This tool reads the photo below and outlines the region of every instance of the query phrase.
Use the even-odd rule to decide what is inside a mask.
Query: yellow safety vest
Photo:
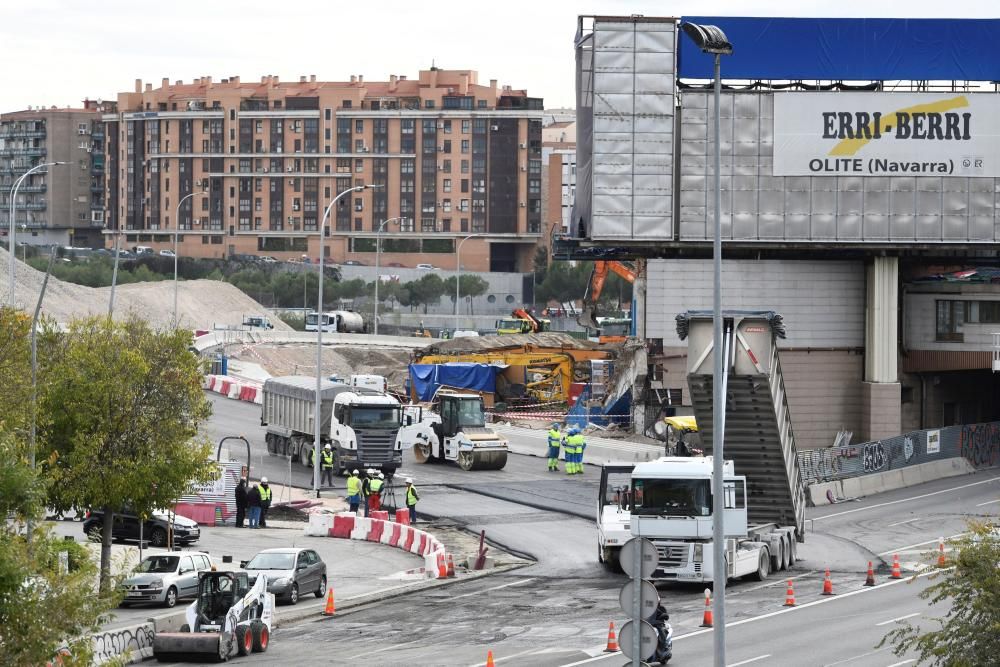
[[[347,492],[348,496],[354,496],[360,494],[361,487],[361,483],[359,478],[352,475],[347,480]]]
[[[407,505],[415,505],[418,499],[418,495],[414,486],[410,485],[407,489],[406,498]]]
[[[270,501],[272,494],[272,490],[268,487],[261,486],[259,489],[260,497],[262,502]]]
[[[562,438],[561,432],[555,429],[550,429],[548,432],[548,444],[550,447],[559,448]]]
[[[334,463],[334,456],[332,451],[326,451],[325,449],[323,453],[322,466],[325,469],[329,469],[333,467]]]
[[[374,494],[375,493],[379,493],[383,485],[383,481],[377,478],[370,481],[370,492]]]

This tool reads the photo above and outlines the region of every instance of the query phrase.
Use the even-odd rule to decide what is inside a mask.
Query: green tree
[[[100,584],[102,593],[110,589],[111,531],[114,513],[130,508],[140,513],[171,505],[197,481],[206,481],[215,467],[208,460],[210,449],[206,441],[195,442],[199,424],[210,416],[210,406],[200,387],[202,371],[200,360],[189,352],[190,334],[183,331],[152,331],[147,323],[134,317],[118,323],[100,316],[72,322],[65,334],[48,332],[47,376],[59,379],[46,385],[40,395],[42,409],[51,418],[39,435],[54,459],[52,472],[55,480],[49,502],[57,509],[100,508],[105,512],[102,536]]]
[[[489,282],[479,276],[470,274],[462,274],[460,277],[460,298],[464,299],[467,297],[477,297],[486,293],[489,288]],[[455,301],[455,276],[451,276],[445,280],[445,292],[448,296],[453,305]]]
[[[533,260],[533,267],[534,277],[536,284],[542,283],[545,279],[548,270],[549,260],[548,249],[543,245],[537,245]]]
[[[916,651],[918,662],[955,667],[974,667],[996,663],[1000,648],[1000,528],[982,523],[970,522],[970,534],[959,542],[954,556],[946,560],[947,569],[935,575],[939,580],[919,593],[920,597],[931,604],[946,603],[950,608],[943,619],[934,619],[939,629],[922,631],[908,623],[889,632],[877,646],[889,644],[898,657],[912,650]]]
[[[430,303],[437,303],[445,293],[445,281],[440,278],[436,273],[428,273],[417,280],[408,282],[405,286],[408,289],[410,306],[419,305],[423,305],[425,314]]]

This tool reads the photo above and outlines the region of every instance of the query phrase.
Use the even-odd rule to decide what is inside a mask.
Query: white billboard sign
[[[956,93],[824,93],[791,92],[774,94],[774,143],[773,176],[927,176],[1000,177],[1000,95]]]

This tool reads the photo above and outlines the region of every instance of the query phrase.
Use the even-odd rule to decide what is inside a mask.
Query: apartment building
[[[544,223],[549,235],[554,231],[564,234],[570,234],[570,225],[571,211],[576,189],[576,122],[572,113],[562,110],[547,110],[542,132],[542,146],[544,178],[543,188],[545,193],[543,204],[545,212]]]
[[[187,83],[163,79],[158,89],[137,80],[134,91],[118,95],[118,112],[103,116],[107,132],[107,212],[110,228],[124,230],[127,243],[171,248],[176,230],[183,256],[220,257],[241,254],[269,255],[282,259],[319,258],[319,229],[326,207],[338,193],[357,185],[379,186],[343,197],[331,213],[324,245],[325,261],[375,263],[376,233],[384,221],[381,263],[412,267],[421,262],[454,269],[457,245],[473,234],[461,247],[462,267],[476,271],[528,271],[542,230],[542,100],[491,80],[482,86],[473,70],[445,70],[432,67],[413,79],[394,75],[382,82],[370,82],[358,75],[345,82],[322,82],[311,76],[287,83],[272,75],[248,83],[235,76],[217,82],[206,76]]]
[[[10,221],[10,198],[12,187],[19,178],[34,167],[49,162],[66,162],[30,174],[21,182],[15,202],[16,243],[102,248],[104,240],[100,229],[104,226],[104,126],[101,113],[114,109],[114,104],[85,100],[82,108],[47,108],[29,109],[0,115],[0,236],[6,240]]]

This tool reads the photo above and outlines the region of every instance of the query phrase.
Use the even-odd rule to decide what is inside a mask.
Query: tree
[[[945,601],[950,607],[944,619],[936,619],[939,629],[923,632],[908,623],[891,631],[883,638],[878,647],[890,644],[895,654],[900,657],[910,650],[916,650],[918,662],[959,667],[976,667],[980,665],[996,664],[1000,649],[1000,528],[977,522],[970,522],[971,533],[959,542],[954,556],[946,560],[947,569],[935,575],[939,581],[920,592],[920,597],[929,600],[930,605]]]
[[[489,282],[479,276],[470,274],[464,274],[460,276],[460,298],[473,297],[477,297],[486,293],[489,288]],[[451,276],[445,280],[445,293],[449,294],[451,302],[454,303],[455,299],[455,277]]]
[[[411,306],[416,305],[423,305],[425,315],[427,311],[427,305],[431,303],[437,303],[445,293],[445,281],[440,278],[436,273],[429,273],[418,280],[406,283],[405,286],[409,293],[409,301]]]
[[[215,468],[208,460],[210,450],[207,441],[195,442],[199,424],[210,416],[210,406],[201,389],[202,362],[188,350],[190,334],[180,330],[157,332],[135,317],[117,323],[99,316],[72,322],[67,333],[47,332],[46,366],[48,376],[59,380],[47,384],[39,396],[42,408],[50,417],[39,438],[54,458],[51,503],[56,509],[101,508],[105,512],[101,548],[101,592],[107,592],[110,582],[111,532],[114,513],[126,510],[147,514],[156,508],[171,506],[195,481],[206,482]]]

